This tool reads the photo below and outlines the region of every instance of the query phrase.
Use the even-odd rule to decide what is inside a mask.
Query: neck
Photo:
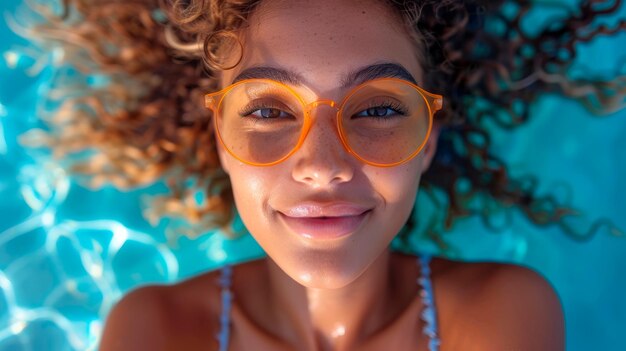
[[[318,289],[302,286],[287,275],[270,259],[267,260],[271,293],[273,306],[276,306],[278,323],[285,339],[293,345],[306,345],[306,349],[315,350],[344,350],[349,349],[382,327],[386,322],[392,309],[390,305],[395,299],[390,295],[394,284],[390,271],[390,252],[386,249],[356,280],[339,289]]]

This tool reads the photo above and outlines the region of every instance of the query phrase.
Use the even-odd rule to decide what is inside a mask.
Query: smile
[[[308,205],[301,205],[290,208],[286,213],[278,212],[280,217],[289,229],[295,233],[307,239],[322,240],[336,239],[347,236],[359,229],[368,216],[371,210],[360,206],[341,204],[336,204],[328,206]]]

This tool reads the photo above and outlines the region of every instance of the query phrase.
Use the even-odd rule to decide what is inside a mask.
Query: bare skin
[[[432,274],[441,340],[441,351],[468,350],[484,351],[517,350],[521,351],[564,350],[564,328],[560,301],[552,288],[541,276],[526,268],[495,263],[466,263],[437,258],[431,262]],[[190,350],[217,350],[218,346],[214,335],[220,331],[220,290],[217,281],[219,274],[216,270],[171,286],[151,286],[138,289],[125,296],[109,315],[99,350],[154,350],[159,351]],[[301,341],[290,342],[283,337],[291,332],[292,326],[281,326],[279,320],[280,308],[268,303],[269,287],[265,282],[268,277],[268,260],[262,259],[239,265],[234,267],[232,291],[235,297],[231,320],[234,324],[229,350],[289,351],[329,350],[322,345],[304,345]],[[394,252],[390,272],[394,279],[392,305],[383,324],[353,346],[334,350],[398,350],[427,351],[426,339],[421,332],[424,323],[419,317],[422,306],[415,280],[419,275],[415,257]]]
[[[237,209],[249,231],[268,254],[269,258],[237,266],[234,272],[231,350],[349,351],[354,350],[427,350],[426,340],[421,331],[423,324],[419,317],[422,308],[416,281],[419,272],[415,257],[389,253],[389,244],[408,218],[417,193],[421,174],[427,170],[435,153],[439,129],[435,128],[423,151],[410,161],[396,167],[382,168],[363,164],[344,149],[337,136],[334,110],[321,106],[313,112],[315,123],[300,150],[282,163],[269,167],[255,167],[240,162],[218,146],[221,164],[230,177]],[[382,63],[391,63],[402,67],[421,85],[422,73],[411,36],[399,25],[399,19],[376,1],[264,1],[249,19],[249,26],[241,35],[245,50],[241,63],[232,70],[221,72],[222,86],[228,86],[239,75],[254,68],[267,67],[298,73],[301,83],[293,85],[307,100],[328,99],[339,101],[357,82],[345,80],[353,72]],[[548,283],[529,269],[499,264],[469,264],[436,259],[432,264],[442,350],[563,350],[563,319],[559,301]],[[127,295],[110,314],[103,336],[101,350],[218,350],[213,335],[219,331],[220,297],[215,273],[208,273],[173,286],[144,288]],[[305,205],[325,206],[338,203],[362,206],[369,212],[355,233],[331,242],[304,239],[285,224],[284,217],[294,207]]]

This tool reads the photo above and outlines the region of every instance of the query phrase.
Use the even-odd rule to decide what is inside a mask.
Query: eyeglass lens
[[[361,86],[349,93],[339,112],[339,129],[347,148],[363,160],[378,164],[392,164],[401,162],[414,155],[424,144],[431,123],[429,107],[423,95],[411,85],[397,80],[377,80]],[[225,94],[219,104],[217,116],[217,127],[224,144],[231,152],[244,161],[260,164],[267,164],[280,160],[290,154],[298,145],[304,134],[305,122],[305,105],[296,95],[282,85],[268,81],[249,81],[235,86]]]

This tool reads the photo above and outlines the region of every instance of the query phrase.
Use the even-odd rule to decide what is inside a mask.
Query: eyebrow
[[[358,85],[367,81],[379,78],[398,78],[406,80],[417,85],[416,79],[408,72],[408,70],[401,65],[394,63],[380,63],[366,66],[349,73],[342,78],[342,87],[345,88],[354,85]]]
[[[417,85],[415,78],[400,64],[384,62],[366,66],[355,70],[344,75],[341,80],[341,87],[346,88],[353,86],[358,85],[367,81],[379,78],[398,78],[406,80]],[[303,85],[305,80],[302,75],[297,72],[285,69],[273,67],[251,67],[243,71],[234,79],[233,83],[246,79],[270,79],[278,81],[285,84],[296,85]]]

